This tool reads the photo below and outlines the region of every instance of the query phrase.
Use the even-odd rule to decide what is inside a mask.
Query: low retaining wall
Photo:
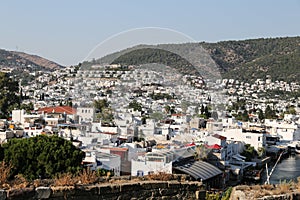
[[[188,182],[166,181],[142,181],[140,182],[121,183],[86,185],[80,185],[64,187],[42,187],[4,190],[0,190],[0,200],[17,200],[36,199],[63,200],[67,199],[78,200],[98,200],[102,199],[113,200],[123,200],[134,199],[136,200],[143,199],[205,199],[206,192],[203,188],[201,182]]]

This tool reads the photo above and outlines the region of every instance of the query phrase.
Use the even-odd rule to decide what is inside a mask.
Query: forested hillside
[[[273,80],[299,81],[300,71],[300,37],[288,37],[284,38],[254,39],[250,40],[238,41],[230,41],[214,43],[202,43],[202,45],[209,53],[214,60],[222,70],[225,77],[232,78],[236,78],[242,80],[251,80],[259,78],[265,78],[266,74],[271,75]]]
[[[174,67],[176,69],[183,74],[190,73],[196,74],[197,73],[190,62],[176,54],[166,50],[149,48],[145,48],[143,49],[139,49],[131,51],[119,57],[112,62],[114,64],[123,63],[121,64],[132,65],[137,65],[151,63],[160,63],[165,65]]]
[[[215,43],[208,43],[204,42],[198,43],[176,44],[163,44],[155,46],[151,46],[151,50],[147,45],[141,46],[142,45],[109,55],[96,61],[98,63],[103,63],[103,61],[111,61],[111,63],[130,64],[137,65],[147,63],[160,63],[175,67],[177,69],[181,68],[181,72],[189,73],[194,71],[191,66],[193,62],[189,62],[192,60],[204,60],[200,66],[203,67],[212,66],[211,61],[204,56],[203,58],[197,54],[193,59],[189,57],[188,61],[178,55],[193,54],[190,52],[197,50],[201,47],[205,49],[207,53],[215,63],[224,78],[231,78],[238,79],[242,81],[248,81],[252,82],[258,78],[264,79],[267,75],[271,75],[273,80],[282,80],[290,82],[294,81],[299,82],[300,72],[300,37],[287,37],[283,38],[254,39],[237,41],[226,41]],[[172,50],[170,51],[164,51],[160,48]],[[177,56],[174,52],[179,52]]]

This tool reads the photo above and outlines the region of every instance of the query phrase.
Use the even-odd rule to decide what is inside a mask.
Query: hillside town
[[[31,106],[27,109],[12,109],[11,119],[0,119],[0,142],[4,143],[13,138],[33,137],[39,135],[57,135],[70,141],[76,146],[85,152],[85,157],[82,161],[83,165],[95,170],[104,168],[113,172],[114,176],[128,175],[135,176],[143,176],[160,172],[186,174],[212,188],[218,188],[243,181],[247,178],[251,181],[260,181],[260,174],[256,173],[268,163],[281,158],[290,153],[297,153],[300,139],[300,99],[293,97],[293,93],[298,91],[300,87],[299,83],[274,80],[269,75],[264,80],[258,79],[253,83],[242,82],[232,79],[205,80],[201,77],[190,75],[181,75],[168,66],[162,67],[153,67],[110,65],[94,65],[88,68],[74,66],[63,68],[49,72],[36,71],[31,74],[35,78],[28,84],[24,84],[19,80],[19,93],[23,97],[22,104]],[[249,154],[251,148],[257,153]]]

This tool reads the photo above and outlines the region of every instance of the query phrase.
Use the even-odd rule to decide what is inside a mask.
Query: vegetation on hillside
[[[182,73],[183,74],[193,73],[193,74],[197,73],[193,67],[191,63],[190,63],[185,59],[174,53],[165,50],[152,48],[145,48],[141,49],[133,50],[129,52],[122,55],[113,61],[112,64],[134,65],[138,65],[152,63],[158,63],[163,64],[167,66],[170,66],[178,70],[178,72]]]
[[[289,82],[294,81],[299,81],[300,69],[300,37],[288,37],[282,38],[255,39],[239,41],[227,41],[215,43],[200,43],[210,54],[213,59],[218,65],[223,72],[223,76],[227,78],[233,78],[245,81],[252,81],[258,78],[265,79],[266,75],[271,75],[273,80],[281,80]]]
[[[284,38],[265,38],[236,41],[226,41],[214,43],[208,43],[204,42],[198,43],[176,44],[161,44],[150,48],[146,46],[141,45],[111,54],[95,61],[97,63],[101,63],[103,60],[121,64],[136,65],[148,63],[161,63],[173,67],[184,74],[199,73],[188,61],[178,55],[192,55],[193,50],[199,51],[200,47],[204,48],[216,64],[221,73],[223,78],[233,78],[242,81],[254,82],[257,78],[265,79],[266,75],[270,75],[273,81],[280,80],[290,82],[294,81],[299,83],[300,67],[300,37],[286,37]],[[209,59],[203,53],[198,55],[189,57],[189,61],[196,62],[200,62],[203,67],[212,65]],[[170,51],[163,50],[159,48],[170,49]],[[180,52],[176,54],[171,52]]]

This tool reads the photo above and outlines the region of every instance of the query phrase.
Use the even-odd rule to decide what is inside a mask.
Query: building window
[[[139,176],[143,176],[144,174],[145,173],[141,170],[138,170],[137,173],[138,178]]]
[[[251,136],[246,136],[247,139],[251,139]]]
[[[258,141],[262,140],[260,139],[262,138],[258,137]]]

